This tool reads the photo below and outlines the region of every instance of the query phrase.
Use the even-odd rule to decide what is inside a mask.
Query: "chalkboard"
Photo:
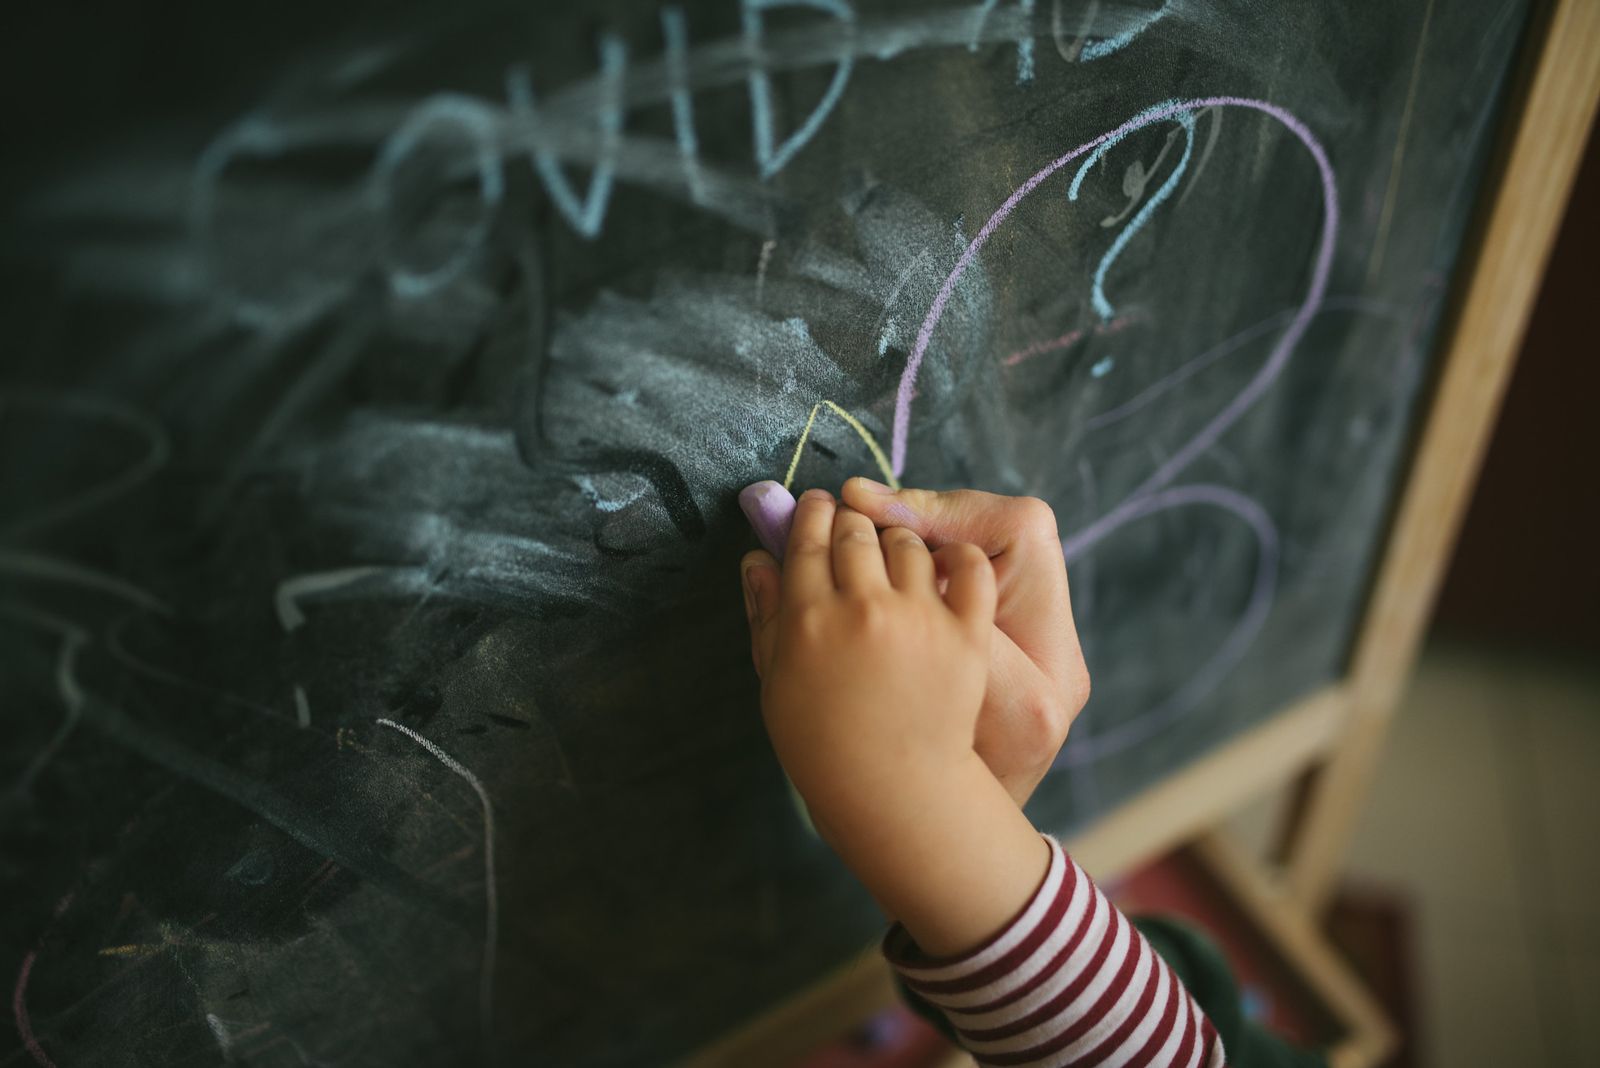
[[[783,474],[810,417],[795,488],[889,470],[910,484],[1040,495],[1057,510],[1095,694],[1032,809],[1053,830],[1082,826],[1341,672],[1526,15],[1522,2],[1324,4],[778,0],[346,6],[289,2],[173,5],[158,19],[124,5],[54,5],[12,12],[5,46],[4,353],[0,387],[1,962],[14,996],[2,1065],[651,1065],[680,1056],[867,947],[879,924],[870,903],[797,817],[759,724],[734,562],[751,539],[734,502],[739,487]]]

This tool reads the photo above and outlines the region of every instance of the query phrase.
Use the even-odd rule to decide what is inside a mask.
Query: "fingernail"
[[[890,486],[872,479],[863,476],[859,476],[855,479],[864,489],[874,494],[881,495],[890,495],[895,492]]]
[[[754,618],[754,584],[751,578],[753,566],[747,565],[742,568],[741,576],[744,599],[747,618]]]
[[[792,524],[796,500],[780,483],[768,480],[752,484],[740,492],[739,501],[741,509],[751,524],[761,544],[778,559],[782,560]]]

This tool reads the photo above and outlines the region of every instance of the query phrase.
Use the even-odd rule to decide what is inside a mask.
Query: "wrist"
[[[819,828],[827,827],[826,841],[837,850],[872,848],[873,844],[896,836],[941,806],[956,803],[972,791],[977,771],[989,774],[975,753],[948,754],[881,746],[877,751],[857,757],[834,754],[830,760],[816,762],[791,778]]]
[[[1036,890],[1049,862],[1049,847],[976,754],[969,750],[966,756],[947,765],[932,764],[906,768],[903,774],[880,784],[877,796],[865,807],[827,815],[831,845],[887,912],[897,917],[924,951],[939,957],[964,952],[1000,930]]]

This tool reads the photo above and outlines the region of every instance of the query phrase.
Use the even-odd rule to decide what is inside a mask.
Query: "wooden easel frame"
[[[1442,336],[1438,375],[1345,677],[1291,706],[1116,809],[1065,843],[1081,865],[1099,878],[1113,877],[1184,842],[1191,842],[1242,908],[1341,1022],[1346,1035],[1329,1052],[1335,1068],[1369,1068],[1388,1054],[1393,1035],[1379,1008],[1321,937],[1317,922],[1329,902],[1394,711],[1414,663],[1566,207],[1600,95],[1600,0],[1553,0],[1537,5],[1497,151]],[[691,1057],[696,1068],[782,1065],[889,1005],[896,996],[886,964],[873,952]],[[1243,803],[1293,781],[1298,792],[1274,868],[1247,856],[1213,828]]]

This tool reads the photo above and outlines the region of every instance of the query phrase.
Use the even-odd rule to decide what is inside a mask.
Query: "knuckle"
[[[858,633],[865,635],[875,635],[883,633],[889,629],[892,623],[890,606],[882,598],[875,596],[854,598],[850,603],[850,610],[852,626]]]
[[[802,642],[814,642],[824,636],[829,628],[828,614],[816,605],[805,605],[794,610],[789,619],[794,636]]]
[[[903,527],[894,527],[886,530],[882,536],[883,542],[890,547],[896,549],[912,549],[924,547],[922,539],[912,531]]]
[[[1072,673],[1067,682],[1066,691],[1067,700],[1073,717],[1085,707],[1091,695],[1092,687],[1091,678],[1086,666],[1080,664],[1078,669]]]
[[[1030,747],[1037,751],[1057,752],[1065,740],[1075,715],[1070,708],[1047,693],[1037,693],[1027,702],[1023,711],[1032,743]]]
[[[951,545],[947,548],[952,566],[964,569],[975,569],[988,564],[988,555],[976,545],[969,543],[957,543]]]
[[[883,596],[873,595],[869,596],[859,596],[850,601],[850,628],[857,635],[872,641],[894,632],[894,606]]]
[[[1055,536],[1057,532],[1057,521],[1052,507],[1045,501],[1036,497],[1019,497],[1014,500],[1012,506],[1023,529],[1030,534]]]

